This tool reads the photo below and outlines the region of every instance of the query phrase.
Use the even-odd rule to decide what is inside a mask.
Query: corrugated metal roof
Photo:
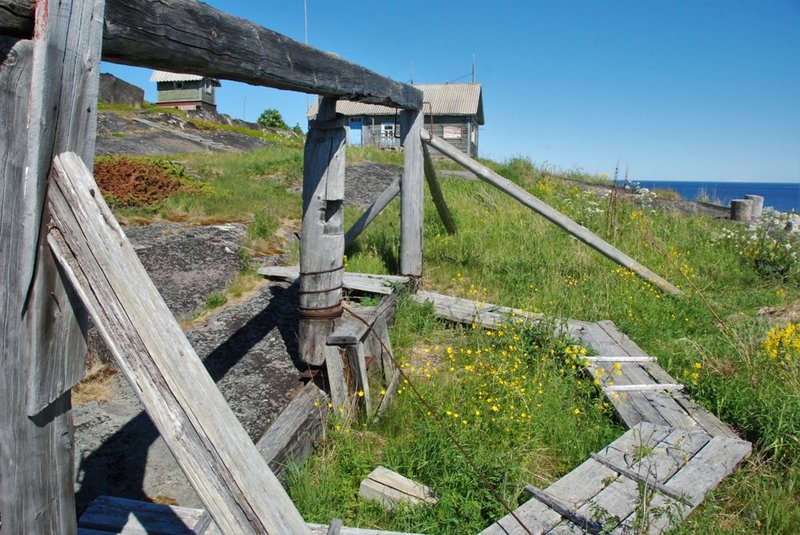
[[[150,78],[150,82],[170,82],[193,81],[197,81],[202,80],[207,77],[198,75],[177,73],[168,72],[164,71],[154,70]],[[210,78],[210,79],[220,85],[217,80]]]
[[[474,83],[466,84],[414,84],[415,87],[423,91],[424,113],[437,115],[476,116],[479,124],[484,124],[482,97],[482,89],[480,84]],[[347,116],[376,115],[393,115],[397,112],[395,108],[379,105],[339,100],[337,104],[337,112]],[[309,111],[307,116],[312,117],[316,115],[318,108],[318,101],[315,101]]]

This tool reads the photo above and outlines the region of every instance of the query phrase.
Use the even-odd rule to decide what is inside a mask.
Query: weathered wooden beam
[[[141,264],[132,246],[103,199],[91,174],[79,158],[70,152],[56,157],[48,198],[53,226],[47,239],[63,270],[93,318],[108,347],[183,471],[219,527],[226,533],[308,533],[305,523],[227,404]]]
[[[690,506],[693,504],[685,496],[657,480],[653,477],[646,474],[644,475],[629,469],[614,462],[600,455],[591,452],[590,457],[594,460],[622,475],[637,482],[644,484],[648,488],[656,490],[667,496]]]
[[[446,202],[437,178],[433,162],[427,145],[423,145],[424,169],[425,178],[428,184],[432,199],[435,206],[445,228],[449,234],[455,234],[457,230],[456,226]]]
[[[455,161],[473,173],[479,178],[506,193],[521,203],[539,214],[607,257],[621,265],[633,271],[642,278],[650,282],[662,290],[674,295],[683,295],[683,292],[672,284],[587,229],[545,203],[522,188],[483,165],[467,156],[447,142],[423,130],[423,140],[439,152]]]
[[[35,4],[34,0],[0,0],[0,35],[29,39],[33,36],[34,22],[34,12]]]
[[[303,212],[300,245],[300,266],[299,343],[300,357],[306,363],[317,366],[323,364],[327,353],[326,343],[327,337],[334,329],[334,320],[342,315],[342,280],[344,269],[343,207],[345,171],[345,142],[346,134],[342,117],[336,114],[336,99],[325,97],[321,101],[316,121],[310,121],[305,148],[303,188]]]
[[[244,19],[226,14],[204,3],[191,0],[108,0],[103,37],[103,59],[112,62],[206,76],[258,85],[418,110],[422,104],[422,92],[410,85],[399,83],[360,66],[306,45]],[[32,36],[33,0],[0,0],[0,34],[28,37]]]
[[[365,211],[361,216],[347,231],[345,235],[345,249],[347,249],[355,240],[368,226],[388,205],[400,192],[400,182],[399,178],[393,181],[375,200]]]
[[[525,490],[531,494],[534,498],[553,510],[557,513],[585,531],[594,535],[598,535],[604,532],[604,525],[596,520],[585,517],[574,510],[561,500],[545,491],[530,484],[525,486]]]
[[[3,371],[0,381],[0,509],[4,533],[75,533],[72,421],[69,389],[83,376],[85,314],[73,310],[74,293],[64,287],[60,273],[46,245],[45,236],[47,178],[54,151],[73,150],[89,163],[93,161],[103,5],[102,0],[80,2],[39,0],[36,22],[36,36],[23,42],[0,35],[0,231],[0,365]],[[16,12],[6,0],[0,6],[0,22],[4,35],[7,19]],[[32,8],[28,19],[33,27]]]
[[[422,112],[408,111],[401,111],[400,116],[401,139],[404,149],[404,169],[401,182],[401,229],[400,266],[401,274],[416,278],[422,277],[423,257],[424,190],[423,179],[424,172],[421,136],[424,118]]]

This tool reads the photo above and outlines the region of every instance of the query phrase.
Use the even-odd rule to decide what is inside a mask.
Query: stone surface
[[[107,73],[101,73],[99,84],[99,101],[115,105],[126,105],[136,107],[141,107],[144,99],[144,90],[136,86]]]

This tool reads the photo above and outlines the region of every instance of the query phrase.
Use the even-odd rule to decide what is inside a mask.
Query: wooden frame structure
[[[310,366],[334,362],[330,339],[342,310],[343,250],[399,191],[401,198],[401,273],[416,290],[423,270],[423,176],[428,179],[437,209],[451,232],[455,230],[422,139],[448,156],[447,147],[424,133],[421,91],[193,0],[0,0],[0,167],[3,176],[0,191],[0,307],[3,370],[0,388],[0,508],[4,532],[70,534],[76,532],[70,390],[83,374],[86,309],[93,315],[120,365],[218,526],[229,533],[305,533],[309,529],[240,426],[169,314],[109,210],[91,184],[100,58],[110,61],[323,95],[320,116],[311,123],[305,153],[300,279],[301,355]],[[399,107],[405,158],[402,180],[390,186],[346,238],[343,229],[344,129],[334,110],[337,98]],[[361,367],[363,335],[347,350],[352,366]],[[518,199],[540,212],[528,199]],[[669,283],[658,285],[671,292]]]

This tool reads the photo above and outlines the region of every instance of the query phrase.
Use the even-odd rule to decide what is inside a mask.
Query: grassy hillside
[[[692,396],[756,444],[753,457],[692,515],[678,533],[794,533],[800,531],[800,325],[800,261],[797,256],[798,240],[774,231],[751,230],[730,222],[660,210],[650,194],[623,199],[585,191],[568,179],[596,179],[538,169],[522,158],[502,163],[485,162],[686,291],[684,298],[666,296],[486,184],[445,177],[441,185],[460,231],[448,236],[428,198],[425,219],[425,288],[483,301],[543,312],[549,319],[611,320],[689,388]],[[493,331],[455,327],[436,321],[430,309],[402,300],[393,334],[395,352],[414,382],[403,386],[395,406],[381,423],[360,422],[349,430],[336,424],[316,457],[293,475],[289,491],[307,520],[325,522],[337,516],[350,525],[432,533],[473,533],[504,513],[501,504],[471,467],[472,461],[511,506],[526,498],[521,488],[527,480],[541,487],[556,479],[623,431],[594,385],[575,365],[583,350],[571,340],[551,338],[544,329],[511,321]],[[300,218],[300,196],[286,189],[301,182],[302,151],[295,147],[275,147],[246,154],[179,156],[201,186],[147,207],[118,210],[129,221],[157,218],[203,221],[237,220],[248,223],[254,251],[275,246],[274,230],[283,222]],[[379,463],[434,487],[442,499],[438,507],[388,512],[357,500],[358,482]],[[399,207],[395,200],[348,252],[348,271],[396,273],[399,238]],[[351,150],[348,158],[399,162],[399,154]],[[459,439],[472,459],[467,461],[443,428]],[[438,423],[411,387],[442,414]],[[346,217],[351,224],[360,213],[348,209]]]

